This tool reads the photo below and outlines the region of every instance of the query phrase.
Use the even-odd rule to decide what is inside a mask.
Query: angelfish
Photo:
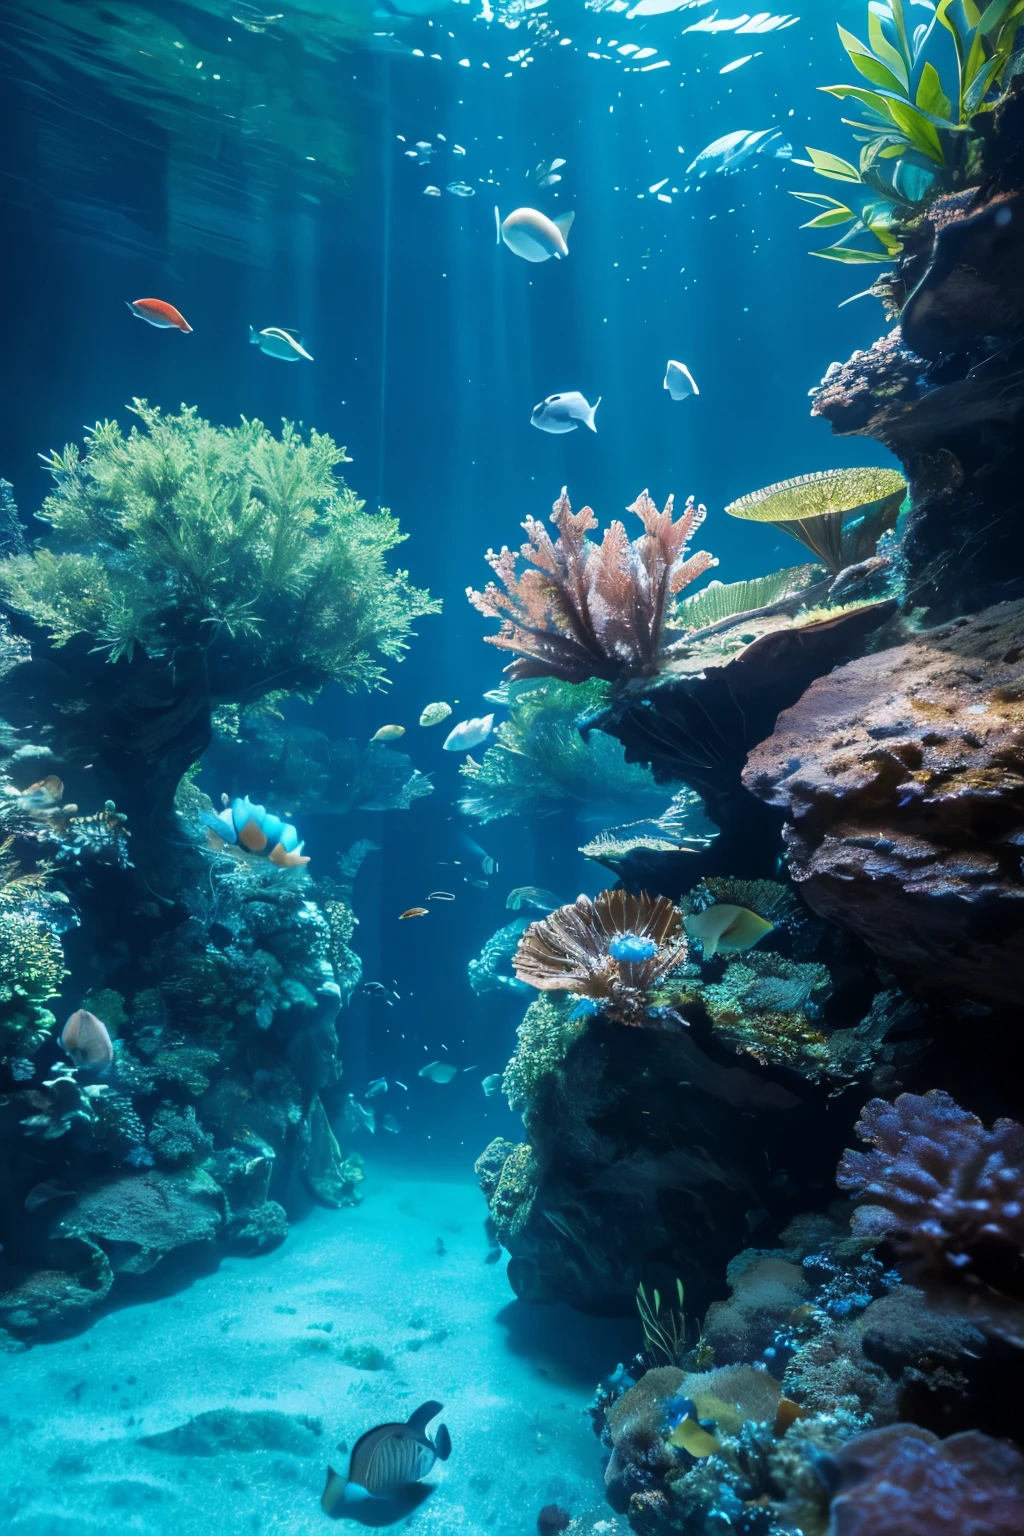
[[[429,1473],[437,1460],[447,1460],[451,1452],[450,1436],[445,1425],[439,1426],[433,1441],[427,1438],[426,1427],[442,1410],[443,1404],[430,1400],[415,1411],[406,1423],[388,1423],[370,1430],[357,1441],[351,1453],[348,1480],[329,1467],[320,1506],[328,1516],[339,1517],[345,1508],[372,1499],[384,1500],[393,1499]]]
[[[700,391],[692,375],[686,365],[674,360],[669,360],[667,366],[663,387],[670,392],[670,396],[673,401],[679,401],[691,396],[698,396]]]
[[[250,344],[257,345],[264,354],[284,361],[314,360],[302,344],[302,337],[298,331],[282,327],[268,327],[258,332],[250,325],[249,330]]]
[[[775,927],[772,923],[747,908],[727,903],[716,903],[710,907],[685,917],[684,924],[687,934],[701,942],[705,959],[719,953],[740,953],[752,947]]]
[[[541,262],[553,257],[560,259],[568,257],[567,236],[574,219],[574,212],[569,212],[553,220],[533,208],[524,207],[514,210],[503,221],[495,205],[496,243],[503,241],[513,253],[531,262]]]
[[[549,396],[535,407],[531,415],[531,425],[543,431],[556,434],[574,431],[581,422],[592,431],[596,432],[594,417],[601,400],[600,396],[592,407],[579,391],[570,391]]]

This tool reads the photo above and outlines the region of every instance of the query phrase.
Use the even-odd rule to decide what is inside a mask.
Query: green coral
[[[580,722],[600,710],[608,699],[608,685],[595,679],[579,685],[548,679],[510,688],[510,714],[495,732],[496,744],[488,748],[480,763],[469,756],[460,771],[470,784],[459,805],[462,812],[484,823],[509,815],[529,815],[569,801],[584,807],[612,802],[640,808],[664,803],[665,794],[646,766],[626,764],[624,748],[617,740],[595,729],[585,739],[578,729]]]
[[[696,593],[680,601],[669,623],[670,629],[694,632],[793,597],[811,585],[816,573],[815,566],[804,564],[748,580],[727,584],[715,581]]]
[[[707,877],[687,894],[681,904],[688,912],[700,912],[715,904],[729,904],[744,907],[778,927],[798,920],[801,910],[798,900],[786,886],[771,880],[749,880],[731,877]]]
[[[501,1085],[514,1112],[528,1110],[542,1081],[558,1070],[572,1044],[586,1028],[586,1019],[571,1020],[572,1003],[568,997],[555,998],[542,996],[530,1004],[517,1030],[517,1049],[505,1069]]]
[[[62,948],[59,939],[39,916],[24,910],[0,910],[0,1054],[14,1053],[18,1056],[29,1056],[41,1046],[55,1025],[55,1016],[44,1004],[58,994],[65,974]]]
[[[350,688],[383,684],[385,660],[401,658],[414,618],[438,609],[425,593],[411,586],[404,571],[389,572],[385,557],[404,537],[388,511],[373,515],[335,473],[347,456],[328,436],[313,431],[305,438],[287,422],[278,440],[257,420],[231,428],[213,427],[188,406],[169,416],[137,399],[132,408],[140,423],[125,436],[116,422],[102,421],[92,430],[84,456],[72,445],[48,461],[56,486],[38,515],[52,530],[51,543],[0,565],[0,588],[7,602],[46,630],[57,648],[81,634],[115,661],[138,653],[164,659],[193,646],[202,652],[211,704],[249,701],[284,688],[309,694],[329,680]]]
[[[821,1075],[828,1066],[827,1040],[812,1016],[831,988],[831,975],[824,965],[791,961],[771,951],[751,951],[728,965],[720,982],[700,985],[699,994],[720,1037],[738,1051],[748,1054],[764,1065],[786,1065],[813,1077]]]

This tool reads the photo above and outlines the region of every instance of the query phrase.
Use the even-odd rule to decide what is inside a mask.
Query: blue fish
[[[651,938],[632,934],[625,934],[614,937],[609,946],[609,954],[615,961],[634,963],[650,960],[658,953],[658,945]]]

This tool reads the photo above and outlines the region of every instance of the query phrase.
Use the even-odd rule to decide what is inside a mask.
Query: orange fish
[[[177,309],[167,302],[152,298],[144,298],[134,301],[126,301],[128,307],[136,316],[159,328],[176,328],[185,333],[190,333],[192,328]]]
[[[421,907],[412,907],[399,915],[399,921],[428,915],[428,909]]]

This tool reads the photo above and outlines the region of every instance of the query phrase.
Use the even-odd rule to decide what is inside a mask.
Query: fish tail
[[[501,220],[498,205],[495,205],[494,210],[496,230],[496,244],[500,246],[501,240]]]
[[[596,433],[596,428],[594,418],[597,409],[601,402],[602,397],[599,397],[591,408],[588,416],[586,419],[586,423],[589,428]]]
[[[253,326],[249,325],[249,338],[250,344],[259,344],[259,337]]]

